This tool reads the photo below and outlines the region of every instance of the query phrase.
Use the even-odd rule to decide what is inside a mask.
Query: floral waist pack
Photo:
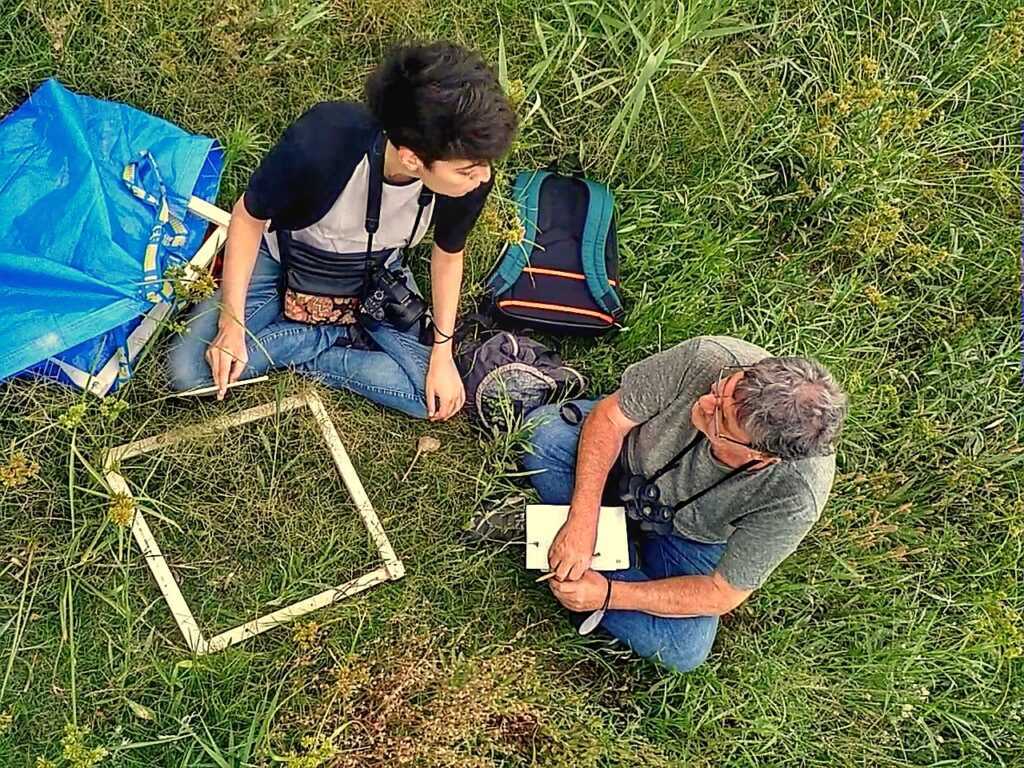
[[[367,253],[339,253],[322,249],[294,240],[288,232],[278,229],[277,236],[281,257],[283,314],[287,319],[313,325],[350,325],[358,322],[360,310],[369,282],[373,267],[383,262],[389,252]]]

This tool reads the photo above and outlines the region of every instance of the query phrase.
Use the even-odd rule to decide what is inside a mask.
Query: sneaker
[[[526,530],[525,507],[525,499],[520,496],[514,496],[489,509],[483,510],[472,518],[467,528],[460,532],[461,539],[468,545],[488,544],[525,545]]]

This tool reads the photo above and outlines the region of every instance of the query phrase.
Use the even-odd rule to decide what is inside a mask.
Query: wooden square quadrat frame
[[[396,555],[320,397],[311,391],[214,419],[202,424],[175,430],[113,448],[105,456],[103,470],[110,491],[134,497],[120,470],[120,462],[165,447],[268,417],[306,407],[312,412],[336,466],[383,561],[382,566],[350,581],[247,622],[207,639],[201,631],[141,510],[135,509],[131,527],[132,534],[156,581],[190,650],[197,655],[214,653],[382,583],[402,578],[405,572],[402,562]]]

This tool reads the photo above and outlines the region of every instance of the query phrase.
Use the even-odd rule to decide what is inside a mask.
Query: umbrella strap
[[[143,286],[146,299],[155,304],[173,299],[173,287],[169,281],[162,279],[160,255],[162,249],[182,249],[186,244],[188,231],[182,219],[172,211],[168,202],[168,194],[155,157],[147,150],[142,150],[138,161],[126,164],[122,174],[122,179],[132,194],[156,211],[156,218],[144,252],[143,267],[144,271]]]

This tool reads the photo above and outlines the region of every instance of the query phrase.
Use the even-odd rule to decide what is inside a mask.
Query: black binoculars
[[[641,475],[625,475],[620,479],[619,494],[628,517],[637,522],[643,530],[650,530],[663,535],[673,531],[674,508],[660,502],[660,490],[656,483]]]

